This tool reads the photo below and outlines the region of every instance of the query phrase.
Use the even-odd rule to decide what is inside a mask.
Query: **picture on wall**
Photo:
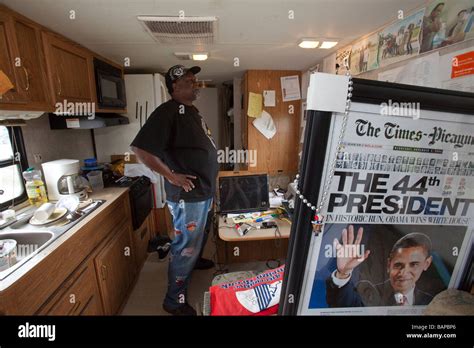
[[[344,48],[337,51],[336,56],[336,74],[339,75],[345,75],[348,71],[347,67],[349,66],[350,62],[350,57],[352,49],[352,46],[348,46]]]
[[[352,75],[357,75],[361,73],[375,69],[379,68],[378,60],[379,38],[378,33],[376,33],[368,37],[367,37],[353,45],[350,57],[350,70]]]
[[[443,47],[474,38],[474,0],[465,0],[447,1],[438,0],[433,2],[426,8],[426,12],[423,21],[423,28],[422,32],[420,53]]]
[[[399,61],[418,55],[420,48],[420,41],[423,18],[425,12],[425,8],[423,8],[401,20],[396,22],[382,30],[379,35],[379,62],[380,66],[386,66]]]

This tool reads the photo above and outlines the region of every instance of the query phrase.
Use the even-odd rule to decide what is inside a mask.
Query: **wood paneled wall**
[[[283,102],[281,90],[281,77],[299,75],[301,85],[301,75],[300,71],[288,70],[248,70],[245,74],[242,85],[243,99],[242,122],[242,142],[244,149],[257,150],[257,165],[253,167],[248,166],[248,170],[254,172],[265,172],[269,174],[286,173],[297,173],[301,104],[301,100],[287,102]],[[272,139],[268,139],[264,136],[254,127],[252,123],[254,119],[247,116],[248,102],[248,98],[249,92],[263,94],[263,90],[274,90],[276,97],[276,107],[263,107],[272,117],[276,126],[277,132]],[[289,114],[289,105],[293,105],[293,114]]]

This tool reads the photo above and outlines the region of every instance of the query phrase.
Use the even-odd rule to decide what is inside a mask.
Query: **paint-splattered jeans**
[[[173,222],[175,230],[175,237],[171,244],[170,253],[170,260],[168,272],[168,288],[164,303],[171,308],[176,308],[182,306],[187,300],[187,290],[193,269],[202,252],[202,248],[207,238],[205,231],[208,214],[213,198],[207,200],[198,202],[175,202],[167,201],[168,207],[173,217]]]

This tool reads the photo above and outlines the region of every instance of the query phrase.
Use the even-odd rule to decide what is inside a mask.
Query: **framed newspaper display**
[[[325,315],[420,315],[434,297],[445,289],[465,287],[466,277],[472,257],[474,220],[474,94],[461,93],[372,81],[353,79],[353,95],[348,114],[343,112],[309,111],[298,187],[305,201],[296,200],[296,208],[290,241],[280,308],[280,314]],[[315,229],[314,212],[306,202],[314,203],[320,216],[319,227]]]

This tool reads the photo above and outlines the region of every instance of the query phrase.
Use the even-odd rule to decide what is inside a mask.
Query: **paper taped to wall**
[[[264,106],[267,107],[275,107],[276,105],[275,91],[273,90],[266,90],[263,92],[264,102]]]
[[[248,105],[248,109],[247,113],[249,117],[252,117],[257,118],[261,116],[263,109],[263,105],[262,107],[263,102],[263,98],[261,94],[253,93],[254,92],[249,92]]]
[[[276,133],[276,127],[273,120],[271,116],[268,112],[264,111],[263,111],[261,115],[261,117],[257,118],[253,121],[253,125],[268,139],[271,139]]]

